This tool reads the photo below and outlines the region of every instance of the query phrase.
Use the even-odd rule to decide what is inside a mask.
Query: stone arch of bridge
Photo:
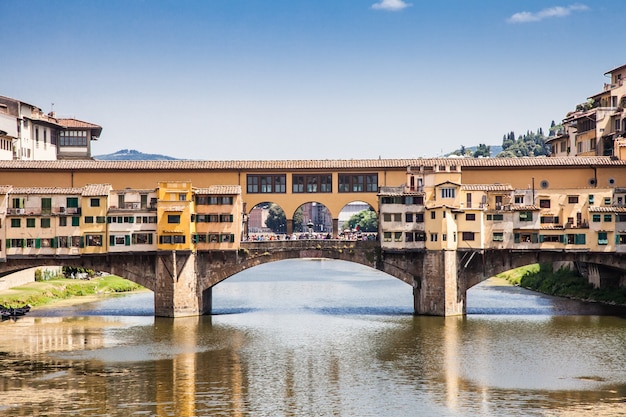
[[[199,283],[199,290],[203,292],[210,290],[213,286],[227,279],[240,272],[263,264],[290,259],[317,258],[341,260],[356,263],[378,269],[380,251],[376,241],[372,241],[307,240],[262,242],[244,242],[240,251],[236,253],[230,252],[213,253],[209,252],[197,252],[197,260]]]
[[[460,279],[465,285],[466,290],[493,276],[516,268],[533,264],[548,264],[557,265],[567,263],[581,265],[591,265],[603,271],[613,271],[617,274],[626,275],[626,254],[622,254],[595,252],[575,252],[530,250],[526,251],[494,250],[485,250],[472,256],[471,252],[458,251],[458,274]]]
[[[126,254],[83,256],[74,258],[40,257],[32,259],[24,258],[16,259],[8,258],[6,262],[0,263],[0,274],[8,274],[31,268],[40,268],[48,266],[63,267],[80,267],[100,272],[105,272],[122,277],[138,284],[154,292],[157,285],[155,254],[143,253],[141,254]]]

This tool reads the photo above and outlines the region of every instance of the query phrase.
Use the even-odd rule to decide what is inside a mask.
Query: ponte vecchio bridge
[[[6,189],[0,210],[3,230],[0,271],[11,271],[33,266],[68,264],[110,272],[132,280],[155,291],[155,314],[173,317],[211,312],[211,287],[238,272],[263,263],[293,258],[321,257],[355,262],[379,269],[409,284],[414,294],[416,314],[447,315],[464,314],[466,290],[495,273],[534,262],[573,263],[597,286],[624,286],[626,244],[626,162],[606,157],[578,157],[574,158],[341,160],[307,161],[0,161],[0,177]],[[351,202],[367,202],[379,215],[378,241],[318,240],[313,239],[260,242],[245,242],[247,217],[257,204],[272,203],[284,209],[289,235],[297,208],[310,201],[324,205],[332,216],[333,236],[337,236],[339,211]],[[81,196],[70,215],[68,207],[56,207],[54,202],[61,189]],[[214,200],[229,206],[230,213],[203,212],[200,205]],[[144,198],[128,208],[129,189],[147,197],[154,191],[154,204],[144,206]],[[138,210],[145,210],[156,219],[150,228],[144,215],[140,239],[136,239]],[[211,223],[212,216],[219,220],[220,230],[202,229],[199,218]],[[71,216],[74,237],[68,241],[64,227]],[[50,238],[43,237],[53,225],[57,228]],[[95,194],[93,184],[108,184]],[[35,200],[43,207],[39,210],[31,204]]]

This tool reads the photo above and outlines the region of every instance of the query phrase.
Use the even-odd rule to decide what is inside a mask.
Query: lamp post
[[[314,225],[312,221],[310,219],[307,225],[309,233],[309,239],[313,238],[312,237],[312,233]]]

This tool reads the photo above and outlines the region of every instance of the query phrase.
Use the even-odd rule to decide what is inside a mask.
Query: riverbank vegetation
[[[595,288],[583,277],[576,272],[566,268],[562,268],[557,271],[552,271],[552,264],[532,264],[505,272],[497,275],[497,277],[505,279],[515,285],[535,291],[550,295],[604,303],[626,305],[626,288]]]
[[[90,295],[118,293],[134,291],[145,289],[142,286],[117,276],[110,275],[84,279],[69,279],[61,277],[57,277],[45,280],[30,283],[0,292],[0,304],[10,307],[22,306],[27,304],[34,307],[69,298]]]

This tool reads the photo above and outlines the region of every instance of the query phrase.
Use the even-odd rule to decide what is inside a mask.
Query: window
[[[605,197],[604,200],[604,205],[610,205],[611,203],[611,198],[609,197]]]
[[[88,143],[88,138],[87,131],[71,131],[61,130],[59,133],[59,138],[58,142],[59,146],[66,147],[64,146],[73,147],[86,147]]]
[[[571,204],[577,204],[579,201],[579,197],[577,196],[568,196],[568,203]]]
[[[403,238],[403,233],[401,232],[394,232],[394,241],[397,242],[401,242],[403,241],[402,236]]]
[[[219,221],[222,222],[233,222],[233,215],[227,214],[223,214],[219,216]]]
[[[383,222],[391,222],[391,213],[383,213]]]
[[[35,226],[35,218],[27,218],[26,221],[26,227],[29,228],[34,228]]]
[[[592,217],[592,222],[600,222],[601,220],[601,215],[599,214],[593,214]]]
[[[62,227],[66,227],[67,225],[67,218],[66,216],[63,216],[59,217],[59,226]]]
[[[415,216],[415,222],[418,223],[423,223],[424,221],[424,213],[416,213]]]
[[[519,213],[519,220],[522,221],[532,221],[533,219],[533,212],[523,211]]]
[[[125,206],[125,195],[123,194],[118,194],[118,208],[124,208]]]
[[[102,245],[102,235],[87,235],[85,236],[86,246],[101,247]]]
[[[11,218],[11,227],[14,228],[20,228],[21,226],[21,219],[17,218],[18,219],[13,218],[12,220]]]
[[[184,244],[186,241],[186,237],[183,235],[161,235],[163,236],[159,236],[159,243],[164,244]]]
[[[231,196],[221,196],[219,200],[221,205],[233,205],[234,198]]]
[[[42,228],[50,228],[51,222],[50,218],[41,218],[41,223],[40,221],[41,227]]]
[[[247,193],[286,193],[286,176],[284,175],[247,175]]]
[[[475,213],[466,213],[465,218],[466,221],[475,221],[476,216]]]
[[[545,224],[558,224],[559,222],[559,217],[557,216],[541,216],[540,219],[540,223]]]
[[[180,224],[180,215],[168,215],[168,223],[171,224]]]
[[[502,232],[493,232],[492,239],[495,242],[502,242],[505,240],[503,239],[504,233]]]
[[[407,205],[423,205],[423,196],[408,196],[404,197],[404,204]]]
[[[80,224],[80,217],[76,216],[73,216],[72,219],[72,226],[79,226]]]
[[[606,232],[598,232],[598,245],[608,245],[608,233]]]
[[[69,208],[78,208],[78,198],[76,197],[67,197],[66,200],[66,206]]]
[[[540,199],[539,202],[540,208],[550,208],[550,199]]]
[[[408,223],[412,223],[413,221],[413,213],[405,213],[405,222]]]
[[[41,198],[41,210],[42,214],[51,214],[52,210],[52,199],[50,198]]]
[[[378,174],[367,174],[345,175],[338,175],[339,187],[338,191],[341,193],[346,192],[378,192]]]
[[[152,233],[133,233],[132,237],[132,241],[131,239],[133,245],[151,245],[152,243]]]
[[[187,201],[187,197],[186,193],[179,193],[178,196],[178,201]]]
[[[433,242],[437,242],[438,240],[438,234],[436,233],[431,233],[430,236],[430,241]]]
[[[90,201],[90,207],[100,207],[100,199],[98,198],[91,198]]]
[[[328,193],[332,192],[332,175],[292,175],[292,193]]]
[[[455,198],[455,190],[457,189],[453,188],[445,187],[446,188],[441,188],[441,198]]]
[[[99,224],[106,223],[106,217],[104,216],[96,216],[96,223],[101,223]],[[132,217],[131,218],[132,220]]]
[[[462,240],[465,241],[474,241],[475,239],[475,233],[473,232],[462,232]]]
[[[515,195],[514,198],[514,203],[517,204],[524,204],[524,195]]]
[[[94,217],[92,216],[85,216],[84,218],[84,222],[87,224],[95,223],[94,222]]]
[[[383,241],[386,242],[391,242],[392,238],[392,236],[391,232],[384,232],[383,235]]]
[[[604,214],[603,217],[603,221],[606,222],[612,222],[612,214]]]
[[[588,201],[590,205],[593,205],[594,203],[594,195],[590,194],[588,197]]]

